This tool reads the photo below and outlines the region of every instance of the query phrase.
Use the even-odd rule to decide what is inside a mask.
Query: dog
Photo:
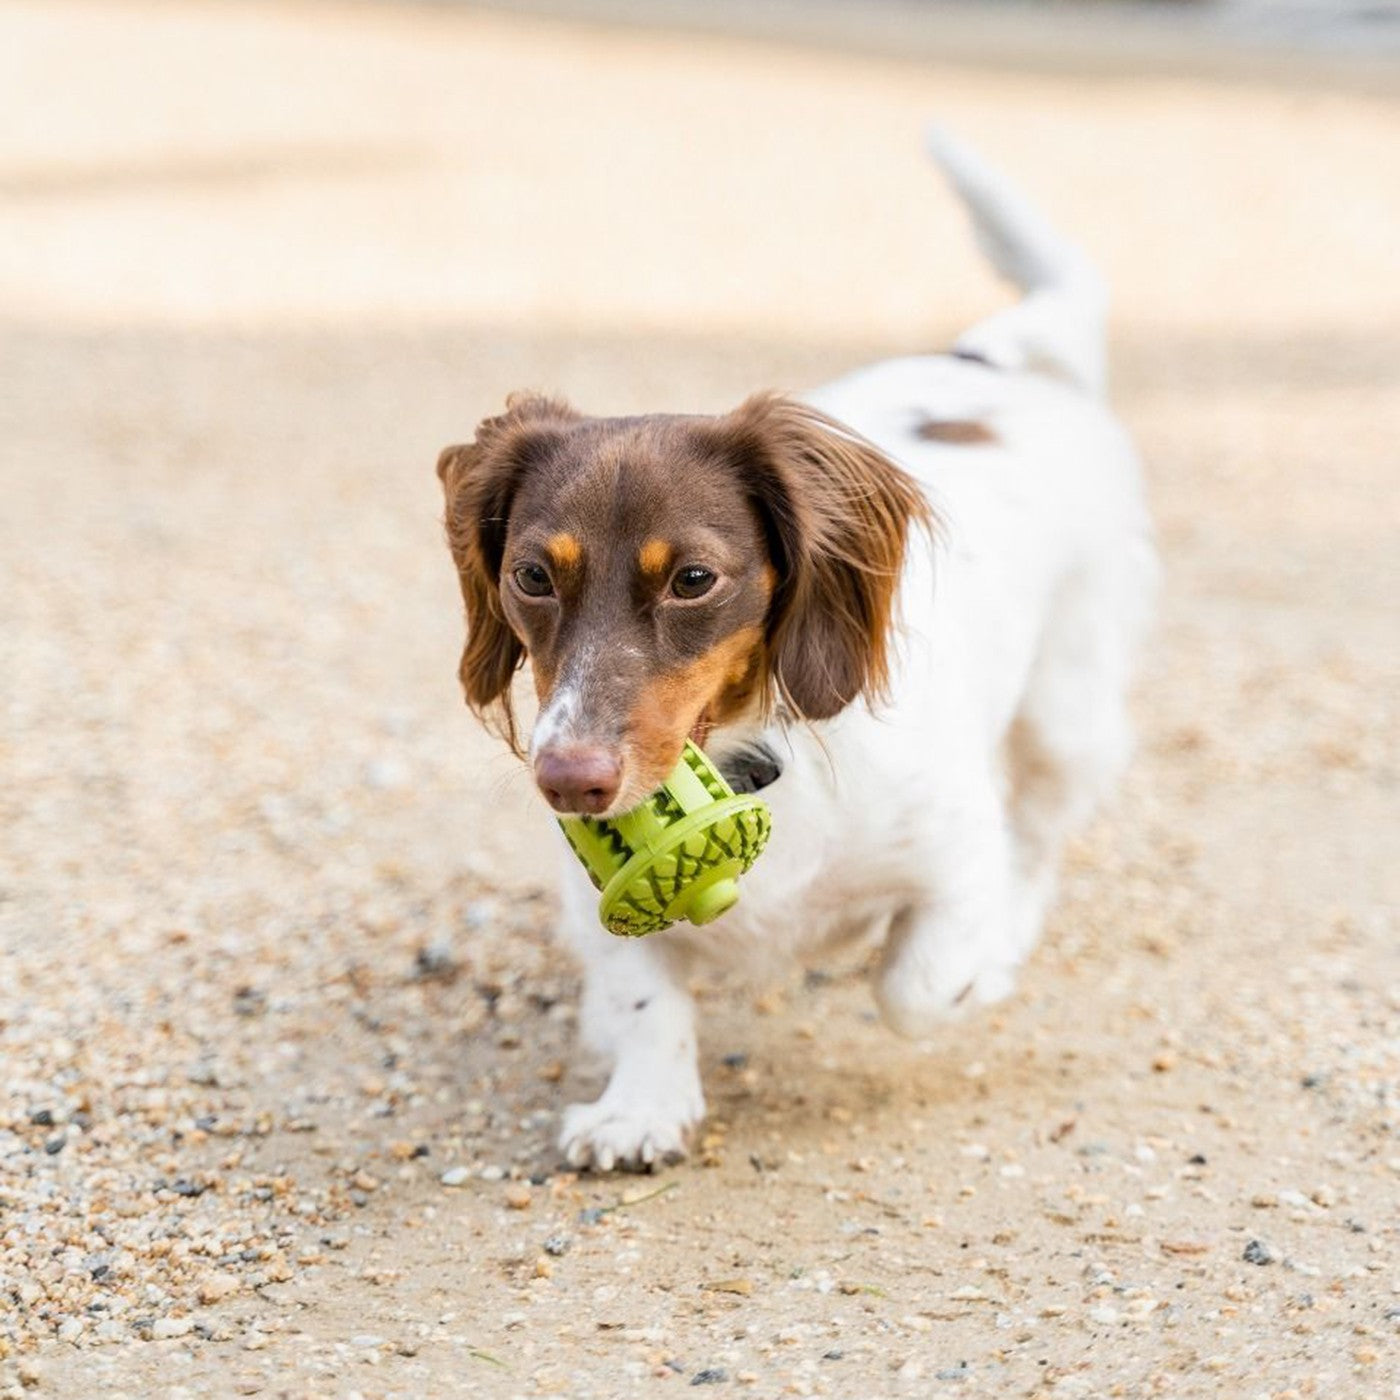
[[[1022,300],[964,333],[947,353],[878,362],[799,399],[762,392],[728,414],[592,418],[553,398],[525,393],[439,458],[449,540],[469,625],[459,674],[469,706],[499,726],[556,812],[606,817],[628,810],[661,785],[690,737],[702,745],[739,791],[761,790],[772,812],[771,845],[744,881],[738,906],[701,931],[683,925],[637,940],[604,932],[588,877],[564,847],[560,926],[585,966],[579,1031],[612,1067],[601,1098],[566,1109],[559,1146],[573,1167],[642,1169],[680,1157],[705,1110],[688,976],[704,960],[757,975],[865,939],[878,946],[873,989],[884,1020],[905,1037],[930,1037],[947,1021],[1007,995],[1048,914],[1062,847],[1122,772],[1132,748],[1125,692],[1153,602],[1157,565],[1139,465],[1129,438],[1105,405],[1104,286],[1093,266],[1007,180],[951,134],[934,131],[929,142],[996,270],[1021,288]],[[540,708],[527,739],[511,710],[512,678],[528,657]]]

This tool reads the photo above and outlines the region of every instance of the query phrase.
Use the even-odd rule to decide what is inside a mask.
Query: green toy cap
[[[736,795],[719,772],[695,743],[687,742],[680,761],[662,786],[635,809],[609,820],[567,816],[559,824],[601,895],[598,914],[604,926],[617,935],[642,936],[683,920],[702,926],[729,910],[739,898],[737,880],[755,862],[768,840],[772,820],[766,804],[754,795]]]

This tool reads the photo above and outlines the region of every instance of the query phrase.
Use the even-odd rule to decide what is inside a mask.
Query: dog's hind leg
[[[917,1039],[933,1034],[939,1026],[975,1006],[998,1001],[1012,990],[1020,957],[1013,939],[1011,914],[1012,852],[1001,799],[990,774],[983,779],[948,784],[962,796],[956,808],[930,815],[934,826],[926,860],[927,896],[901,909],[891,923],[874,984],[882,1019],[898,1033]]]
[[[1080,577],[1063,586],[1030,676],[1023,701],[1005,741],[1009,815],[1013,845],[1014,883],[1013,930],[1019,957],[1024,957],[1037,940],[1055,893],[1059,864],[1065,840],[1084,824],[1124,770],[1132,751],[1132,733],[1125,699],[1133,647],[1123,607],[1122,580]],[[1120,590],[1117,597],[1104,597],[1108,589]]]

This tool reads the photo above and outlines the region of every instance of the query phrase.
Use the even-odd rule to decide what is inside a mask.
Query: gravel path
[[[616,1396],[701,1387],[748,1396],[1400,1396],[1400,1026],[1396,444],[1400,433],[1400,105],[1346,90],[976,72],[406,6],[0,3],[0,1326],[0,1396]],[[520,385],[560,388],[590,408],[725,407],[759,384],[799,387],[869,355],[936,344],[999,297],[917,149],[919,123],[933,110],[980,142],[1085,238],[1116,284],[1116,397],[1146,451],[1170,583],[1140,702],[1143,753],[1118,806],[1071,854],[1063,902],[1015,1000],[923,1048],[887,1036],[853,967],[825,968],[782,988],[706,988],[703,1055],[713,1111],[694,1162],[652,1178],[575,1179],[551,1148],[557,1108],[599,1085],[571,1048],[575,973],[550,946],[544,821],[517,768],[472,729],[453,685],[459,617],[438,521],[434,453]]]

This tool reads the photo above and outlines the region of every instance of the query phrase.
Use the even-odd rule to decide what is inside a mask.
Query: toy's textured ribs
[[[653,865],[646,873],[646,879],[651,892],[653,905],[659,910],[663,910],[668,900],[667,892],[662,883],[663,872]]]
[[[752,866],[766,845],[771,828],[766,809],[754,809],[737,815],[735,824],[740,857],[746,870]]]
[[[621,863],[631,856],[631,851],[616,828],[610,823],[586,816],[574,819],[584,830],[609,847],[612,855]],[[575,850],[579,850],[579,846],[570,833],[571,823],[561,823]]]
[[[598,914],[604,926],[617,935],[640,936],[661,930],[680,920],[707,923],[734,903],[734,880],[750,868],[767,842],[771,821],[766,805],[753,795],[736,796],[719,772],[694,744],[688,744],[667,782],[639,807],[612,820],[581,817],[561,820],[566,837],[602,895]]]
[[[585,847],[578,829],[568,824],[561,823],[565,837],[575,854],[579,858],[595,888],[601,891],[603,887],[603,881]]]
[[[717,801],[732,795],[732,791],[719,772],[698,748],[688,745],[683,755],[683,760],[699,779],[712,799]]]

